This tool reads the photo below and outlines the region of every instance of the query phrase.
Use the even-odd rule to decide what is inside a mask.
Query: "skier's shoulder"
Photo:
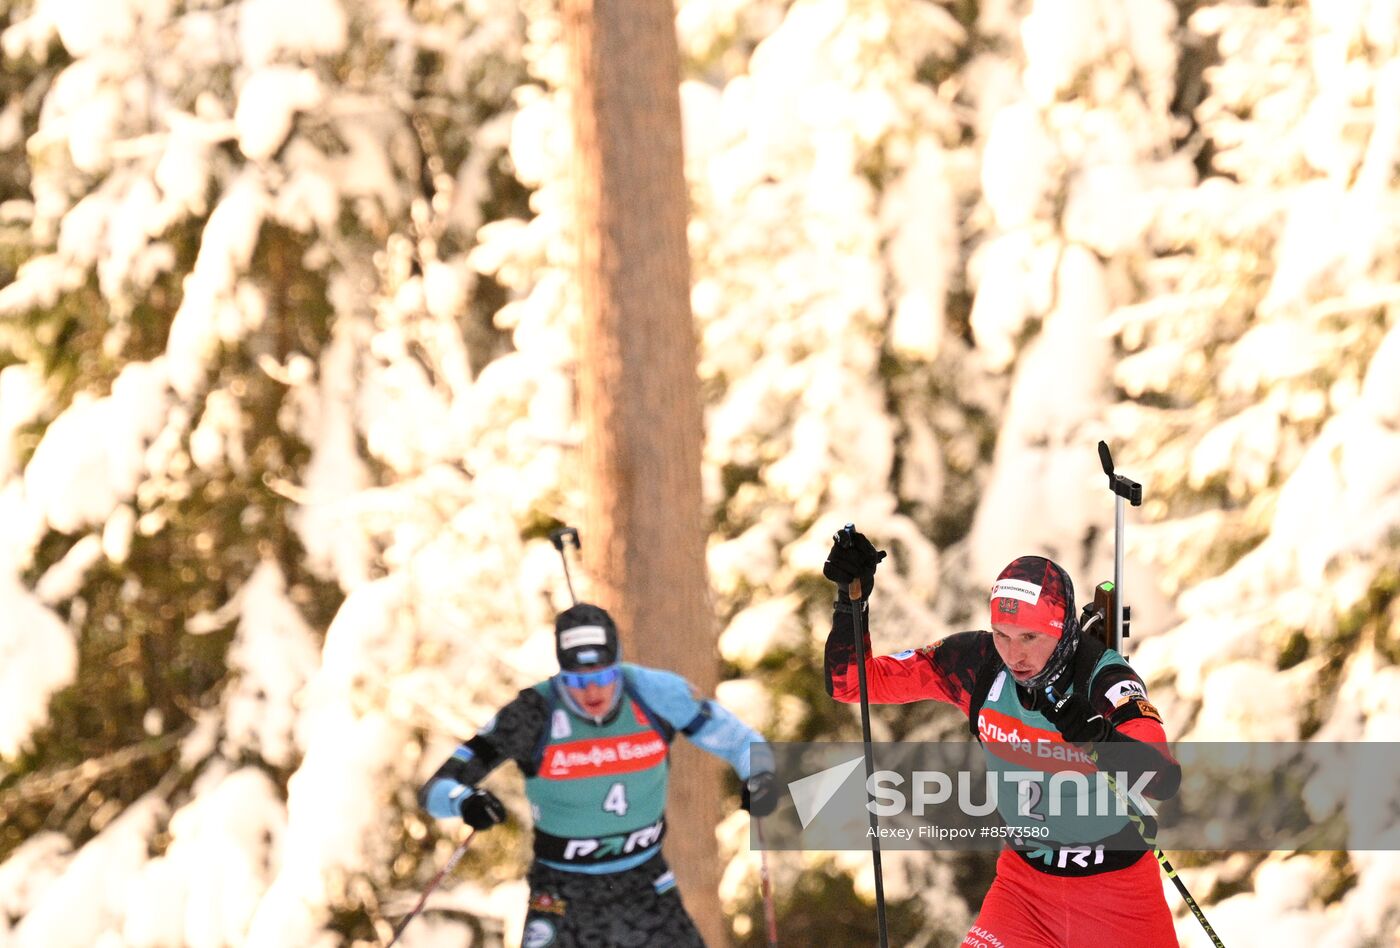
[[[537,685],[521,689],[513,699],[499,709],[480,729],[467,745],[480,756],[492,758],[507,757],[523,764],[529,761],[547,725],[551,710],[547,687],[542,690],[539,685],[549,686],[547,680]]]
[[[1146,684],[1121,653],[1098,642],[1097,647],[1102,653],[1095,663],[1088,687],[1088,697],[1104,710],[1119,709],[1131,702],[1144,708],[1147,715],[1161,720],[1153,707],[1147,703],[1148,695]]]
[[[705,696],[686,679],[677,673],[647,666],[624,663],[623,673],[629,695],[640,703],[642,708],[659,716],[671,729],[682,730],[696,724],[709,706]]]
[[[520,689],[515,696],[497,712],[490,722],[491,725],[503,720],[518,724],[537,721],[541,722],[548,716],[551,706],[551,696],[553,692],[553,679],[546,679],[533,685]]]
[[[1142,680],[1121,653],[1096,639],[1087,639],[1079,646],[1089,650],[1091,656],[1094,660],[1092,675],[1090,680],[1094,691],[1100,691],[1112,684],[1129,679],[1141,682]]]
[[[972,630],[954,633],[916,651],[940,669],[948,673],[975,671],[989,661],[989,656],[996,655],[990,632],[983,630]]]
[[[623,676],[629,687],[639,694],[645,701],[668,705],[675,702],[698,704],[705,699],[702,694],[683,676],[668,670],[629,663],[622,663]]]

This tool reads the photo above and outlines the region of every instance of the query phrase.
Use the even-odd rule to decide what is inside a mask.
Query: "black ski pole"
[[[1116,473],[1110,450],[1106,442],[1098,441],[1098,451],[1102,467],[1109,480],[1109,486],[1115,497],[1115,567],[1113,600],[1115,611],[1111,628],[1111,646],[1122,654],[1123,639],[1127,634],[1124,624],[1129,615],[1123,593],[1122,578],[1124,554],[1124,500],[1135,506],[1142,504],[1142,485]],[[1145,842],[1153,848],[1154,856],[1216,948],[1224,948],[1223,943],[1208,921],[1199,905],[1190,893],[1163,851],[1156,845],[1155,830],[1148,830],[1141,817],[1134,815],[1129,805],[1129,816]],[[1119,791],[1112,775],[1108,775],[1108,783],[1111,790],[1122,799],[1127,800]],[[1097,763],[1097,752],[1093,751],[1090,756]]]
[[[462,842],[458,845],[445,865],[432,879],[424,890],[418,902],[411,912],[401,920],[399,924],[393,931],[392,937],[386,948],[391,948],[398,940],[408,925],[423,909],[430,895],[442,881],[455,867],[464,855],[469,845],[475,837],[477,831],[473,829]]]
[[[1210,939],[1215,948],[1225,948],[1223,942],[1208,921],[1201,908],[1190,893],[1163,851],[1159,848],[1154,848],[1154,855],[1168,878],[1173,882],[1175,887]]]
[[[879,942],[880,948],[888,948],[888,939],[879,837],[878,818],[872,806],[873,800],[869,784],[874,772],[873,752],[864,647],[865,617],[860,579],[850,583],[848,591],[852,604],[852,613],[864,751],[864,760],[866,780],[867,809],[871,831],[872,862],[874,874]],[[836,536],[836,542],[847,547],[853,543],[854,525],[849,523]]]
[[[575,551],[581,551],[581,542],[577,528],[566,526],[556,529],[549,534],[551,542],[560,555],[566,580],[570,595],[572,604],[576,605],[578,601],[573,588],[571,579],[566,551],[567,541],[571,540]]]
[[[1136,812],[1129,797],[1120,790],[1114,776],[1105,772],[1106,781],[1110,791],[1122,801],[1127,811],[1128,816],[1145,843],[1152,847],[1154,856],[1210,939],[1215,948],[1225,948],[1224,944],[1208,921],[1203,911],[1180,878],[1164,852],[1156,844],[1156,830],[1148,828],[1145,818]],[[1089,756],[1091,760],[1098,764],[1097,751],[1090,749]],[[1053,689],[1046,688],[1047,696],[1054,700]]]

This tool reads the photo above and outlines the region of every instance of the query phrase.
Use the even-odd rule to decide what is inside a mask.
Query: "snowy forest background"
[[[412,792],[442,757],[519,688],[553,671],[550,615],[568,599],[547,531],[580,516],[566,62],[557,11],[549,0],[0,0],[0,946],[334,945],[379,943],[457,842],[456,828],[425,823]],[[1103,437],[1149,498],[1129,519],[1130,652],[1176,740],[1400,740],[1400,0],[1251,3],[1182,0],[680,0],[694,313],[700,333],[710,574],[727,704],[774,739],[858,736],[857,717],[822,695],[819,663],[832,594],[819,569],[833,528],[850,519],[892,552],[875,591],[875,646],[890,651],[984,624],[986,585],[1012,555],[1043,551],[1067,565],[1082,592],[1112,573],[1111,505],[1093,444]],[[1391,945],[1400,930],[1400,855],[1362,853],[1171,854],[1227,945]],[[484,838],[403,943],[421,948],[518,940],[527,842],[517,779],[493,777],[517,818]],[[868,853],[774,856],[784,943],[853,943],[874,933]],[[989,855],[885,854],[886,883],[899,942],[945,945],[966,931],[991,875]],[[721,823],[722,897],[740,944],[759,943],[757,860],[738,812]],[[880,708],[876,737],[935,738],[965,731],[955,710]],[[1184,945],[1204,943],[1197,925],[1169,890]]]

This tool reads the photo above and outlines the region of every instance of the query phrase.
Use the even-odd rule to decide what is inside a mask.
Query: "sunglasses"
[[[571,688],[581,689],[591,685],[602,687],[611,684],[617,680],[620,674],[620,669],[616,666],[609,666],[596,671],[588,672],[560,672],[560,678],[564,685]]]

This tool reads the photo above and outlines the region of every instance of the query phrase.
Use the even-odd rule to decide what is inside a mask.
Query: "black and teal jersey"
[[[1026,794],[999,793],[996,807],[1006,825],[1031,830],[1022,838],[1039,842],[1030,848],[1049,859],[1059,847],[1069,842],[1091,846],[1111,841],[1114,846],[1122,841],[1115,838],[1131,827],[1129,818],[1117,805],[1116,795],[1098,775],[1098,766],[1080,746],[1065,742],[1052,722],[1036,707],[1026,707],[1022,694],[1007,669],[998,672],[977,717],[978,735],[984,746],[988,769],[1004,777],[1017,774],[1035,778],[1024,783]],[[1091,680],[1111,666],[1128,667],[1118,652],[1106,648],[1095,666]],[[1014,785],[1014,779],[1001,781],[1003,787]],[[1048,831],[1048,837],[1039,837],[1035,831]]]
[[[610,715],[599,723],[572,710],[564,701],[553,678],[521,691],[475,737],[461,744],[420,791],[421,804],[436,818],[458,817],[458,799],[505,759],[514,760],[526,776],[526,793],[535,823],[535,859],[554,868],[587,873],[619,872],[640,864],[657,853],[666,828],[664,814],[670,767],[669,746],[677,732],[728,762],[743,781],[752,771],[771,769],[763,739],[718,703],[701,697],[680,675],[624,663],[621,700]],[[761,754],[757,767],[751,767],[750,746]]]
[[[662,836],[669,769],[669,743],[675,729],[656,713],[643,708],[632,673],[624,669],[624,693],[612,716],[600,724],[574,713],[561,699],[552,680],[535,686],[535,690],[548,705],[551,713],[535,758],[535,771],[526,778],[526,793],[535,821],[535,855],[550,864],[569,863],[591,864],[652,851]]]

